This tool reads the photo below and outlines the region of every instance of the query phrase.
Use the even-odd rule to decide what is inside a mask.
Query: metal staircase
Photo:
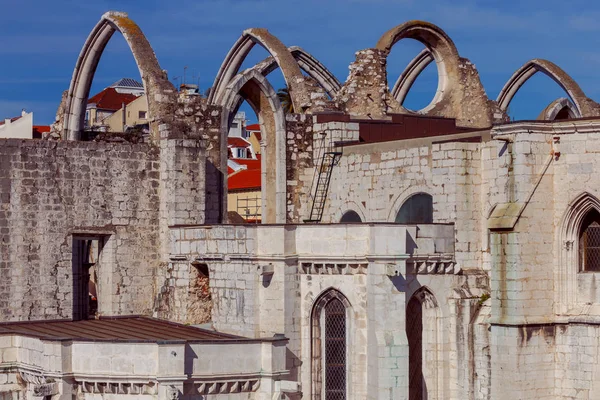
[[[303,221],[307,223],[317,223],[321,221],[326,201],[333,168],[338,163],[340,158],[343,152],[333,151],[331,149],[331,148],[324,152],[321,159],[321,163],[318,168],[318,175],[316,179],[316,188],[314,193],[312,205],[309,218]]]

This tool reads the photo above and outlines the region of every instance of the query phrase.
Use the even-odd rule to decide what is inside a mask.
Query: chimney
[[[27,112],[25,108],[23,108],[21,112],[21,116],[23,117],[26,116]]]

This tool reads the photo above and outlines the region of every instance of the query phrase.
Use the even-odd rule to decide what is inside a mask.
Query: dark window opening
[[[79,320],[93,318],[96,316],[98,309],[97,284],[98,280],[97,269],[102,243],[101,238],[83,238],[73,237],[72,258],[73,292],[73,320]]]
[[[583,221],[579,237],[579,263],[580,271],[596,272],[600,272],[600,212],[593,210],[588,213]]]
[[[340,221],[340,223],[362,223],[361,216],[360,218],[359,214],[352,210],[350,210],[343,214],[343,215]]]
[[[327,303],[325,307],[324,330],[325,335],[324,339],[325,349],[325,400],[342,400],[346,399],[346,310],[344,305],[339,299],[335,298]]]
[[[421,400],[425,398],[426,388],[423,377],[423,355],[422,344],[423,322],[423,315],[422,304],[414,295],[408,304],[406,314],[406,326],[409,349],[409,400]]]
[[[424,193],[420,193],[412,196],[404,202],[395,218],[395,223],[402,224],[433,224],[433,199],[431,195]]]

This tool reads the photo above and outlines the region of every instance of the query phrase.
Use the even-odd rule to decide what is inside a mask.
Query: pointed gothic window
[[[579,236],[579,261],[580,271],[593,272],[600,272],[600,213],[593,208],[585,217],[582,224]]]
[[[331,290],[322,296],[315,304],[313,315],[313,399],[324,400],[347,400],[348,366],[347,360],[348,356],[348,322],[347,313],[349,304],[343,295],[335,290]]]

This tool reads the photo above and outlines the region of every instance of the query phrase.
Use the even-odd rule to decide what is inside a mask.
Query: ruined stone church
[[[229,51],[207,97],[180,94],[168,80],[143,32],[125,13],[111,12],[103,15],[84,43],[51,133],[43,140],[0,139],[0,399],[148,399],[311,399],[315,400],[410,399],[600,399],[600,181],[600,108],[557,64],[534,58],[512,74],[496,100],[488,99],[475,66],[460,55],[449,35],[433,24],[414,20],[389,29],[372,48],[358,51],[344,84],[301,47],[288,47],[264,29],[247,29]],[[138,65],[148,100],[150,135],[139,137],[101,135],[91,140],[84,132],[84,115],[94,73],[107,42],[116,31],[124,36]],[[234,115],[245,100],[256,111],[261,126],[262,224],[233,224],[227,212],[227,133]],[[567,94],[541,110],[538,120],[510,122],[506,110],[521,86],[538,71],[551,77]],[[420,111],[407,110],[402,104],[414,81],[429,63],[435,62],[440,82],[432,102]],[[390,91],[388,86],[386,57],[396,42],[406,38],[416,39],[427,47],[406,68]],[[291,96],[294,113],[285,113],[267,75],[279,67]],[[242,62],[257,43],[272,56],[242,72]]]

